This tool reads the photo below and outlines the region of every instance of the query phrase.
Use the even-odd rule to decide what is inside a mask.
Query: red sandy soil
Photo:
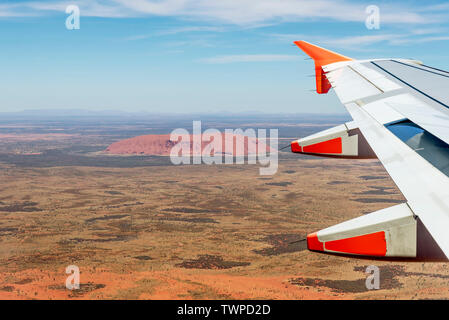
[[[238,299],[267,298],[267,291],[271,299],[342,299],[343,295],[333,293],[329,290],[324,290],[317,292],[290,284],[287,276],[266,276],[252,277],[224,274],[215,274],[204,270],[200,272],[177,269],[165,271],[132,272],[125,274],[112,272],[105,269],[89,270],[80,274],[81,285],[79,290],[67,290],[64,284],[67,276],[62,268],[59,272],[30,269],[19,272],[0,274],[0,282],[9,284],[0,288],[0,300],[21,299],[114,299],[121,298],[118,292],[134,292],[133,298],[158,300],[163,299],[195,299],[195,292],[208,289],[213,291],[211,298]],[[148,288],[150,283],[152,288]]]
[[[317,299],[447,299],[449,295],[449,264],[436,262],[387,261],[328,255],[307,251],[304,242],[297,242],[307,234],[405,200],[378,161],[366,161],[304,158],[300,160],[280,160],[278,173],[271,177],[260,177],[258,166],[153,166],[133,168],[81,167],[24,168],[0,170],[2,185],[0,211],[0,299]],[[65,288],[65,267],[76,264],[80,270],[81,289],[71,291]],[[374,264],[380,268],[380,290],[366,290],[366,267]]]
[[[190,154],[199,155],[203,152],[210,151],[212,155],[217,154],[231,154],[230,149],[233,156],[243,156],[251,154],[255,154],[260,150],[265,150],[270,153],[271,148],[259,139],[250,137],[246,137],[242,135],[229,135],[221,134],[221,144],[219,141],[217,148],[214,149],[213,139],[206,139],[204,136],[200,149],[199,144],[194,143],[194,140],[201,141],[201,135],[196,135],[184,136],[176,141],[170,140],[170,135],[145,135],[119,141],[112,144],[105,150],[106,153],[115,154],[131,154],[154,155],[169,156],[172,148],[179,143],[184,144],[180,146],[185,150],[190,150]],[[236,149],[237,139],[243,139],[239,141],[244,141],[244,147],[241,149]],[[229,151],[225,149],[228,145]]]

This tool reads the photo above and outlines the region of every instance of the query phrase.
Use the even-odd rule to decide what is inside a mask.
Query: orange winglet
[[[294,43],[309,56],[314,60],[315,64],[316,83],[317,91],[320,94],[327,93],[331,87],[331,85],[326,77],[322,67],[329,64],[337,62],[346,61],[351,61],[352,59],[350,58],[320,47],[316,46],[305,41],[295,41]]]
[[[351,61],[352,59],[348,57],[339,54],[323,48],[316,46],[305,41],[295,41],[294,43],[309,56],[315,61],[316,65],[321,66],[319,67],[329,64],[337,62],[346,61]]]

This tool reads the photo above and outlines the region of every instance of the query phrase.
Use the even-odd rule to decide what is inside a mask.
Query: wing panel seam
[[[370,80],[363,75],[359,72],[350,66],[348,66],[348,68],[355,72],[357,74],[365,80],[371,84],[377,89],[381,92],[381,94],[385,93],[385,91],[384,91],[375,84]]]
[[[391,76],[400,81],[411,88],[425,96],[430,99],[436,102],[449,109],[449,106],[442,102],[436,99],[422,91],[405,81],[387,70],[380,66],[374,62],[370,62],[374,65],[380,69],[387,73]]]
[[[424,69],[416,66],[411,65],[395,60],[390,60],[393,62],[400,64],[423,71],[427,72],[444,77],[449,78],[449,76],[445,75],[429,70]]]

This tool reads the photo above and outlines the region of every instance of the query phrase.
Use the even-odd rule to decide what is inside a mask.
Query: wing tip
[[[302,40],[292,42],[297,46],[316,62],[314,63],[320,67],[325,65],[337,62],[348,61],[352,61],[353,59],[340,54],[321,47],[315,45],[303,40]]]
[[[324,71],[322,67],[326,65],[331,64],[336,62],[349,61],[353,60],[353,59],[320,47],[312,44],[303,40],[295,41],[293,43],[306,53],[309,57],[313,59],[315,63],[316,89],[318,94],[326,94],[332,87],[326,76]]]

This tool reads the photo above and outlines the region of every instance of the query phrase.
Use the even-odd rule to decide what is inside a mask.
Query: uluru
[[[172,148],[179,143],[184,144],[182,147],[189,150],[191,154],[198,155],[207,149],[214,154],[230,154],[234,156],[244,156],[254,154],[265,151],[267,152],[274,151],[265,142],[265,138],[264,140],[237,134],[226,134],[222,133],[212,139],[208,139],[199,135],[193,135],[179,136],[177,141],[170,140],[170,134],[158,135],[144,135],[118,141],[106,148],[105,152],[109,154],[132,155],[148,155],[169,156]],[[221,139],[215,145],[213,139]]]

